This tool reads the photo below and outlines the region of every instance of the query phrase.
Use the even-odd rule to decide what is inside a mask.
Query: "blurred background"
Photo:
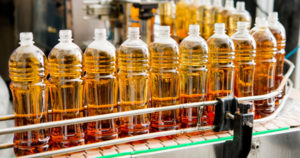
[[[0,46],[1,50],[0,67],[0,75],[8,85],[10,81],[8,74],[8,60],[10,55],[18,45],[18,36],[20,32],[33,32],[35,44],[39,47],[48,55],[51,49],[58,41],[58,33],[60,29],[71,29],[73,33],[74,42],[84,49],[89,42],[93,39],[93,34],[94,28],[101,27],[105,27],[109,33],[109,39],[117,48],[126,36],[126,28],[129,26],[137,26],[141,27],[142,39],[149,43],[153,38],[153,28],[157,25],[162,24],[162,15],[170,14],[171,17],[174,17],[174,7],[178,0],[173,0],[156,1],[152,0],[144,1],[128,0],[35,0],[0,0]],[[287,39],[287,43],[286,50],[287,54],[299,46],[300,0],[245,0],[246,8],[251,15],[252,19],[252,27],[256,16],[265,17],[272,11],[277,11],[279,14],[279,19],[286,29]],[[292,79],[294,81],[296,89],[300,90],[300,54],[295,53],[288,58],[295,63],[296,69],[293,74]],[[163,6],[170,6],[169,9]],[[173,25],[171,20],[170,24]]]

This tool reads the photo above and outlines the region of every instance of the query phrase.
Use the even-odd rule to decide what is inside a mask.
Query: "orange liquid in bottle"
[[[178,67],[179,67],[179,54],[178,45],[175,40],[170,37],[170,28],[167,26],[160,26],[158,33],[158,37],[154,41],[149,47],[150,51],[150,78],[151,100],[151,107],[160,107],[179,104],[180,98],[180,87]],[[179,129],[180,125],[180,120],[179,109],[177,110],[166,111],[153,113],[151,116],[151,125],[152,131],[159,131]]]
[[[78,118],[83,117],[84,108],[83,105],[83,83],[81,79],[81,74],[82,72],[81,67],[82,57],[82,53],[79,47],[73,43],[71,38],[72,34],[70,30],[60,30],[60,43],[55,46],[50,53],[48,58],[49,60],[49,68],[50,76],[49,83],[50,95],[50,99],[52,107],[52,120],[55,121]],[[56,127],[51,129],[51,149],[57,149],[80,145],[84,144],[84,132],[81,124],[76,124],[74,125],[69,125],[60,127]]]
[[[215,34],[209,38],[207,42],[209,51],[208,60],[209,64],[208,65],[208,100],[215,100],[216,98],[220,98],[229,96],[233,96],[233,91],[234,69],[234,45],[232,41],[225,33],[225,25],[222,23],[215,23]],[[204,109],[208,115],[208,123],[209,125],[213,124],[214,116],[214,106],[209,106]]]
[[[257,48],[256,53],[256,57],[255,61],[256,63],[255,70],[254,91],[254,95],[261,95],[269,93],[276,87],[274,82],[275,78],[275,71],[276,61],[275,57],[277,49],[276,40],[275,38],[267,27],[267,23],[265,19],[258,18],[255,20],[258,20],[256,28],[252,35],[256,42]],[[270,114],[274,111],[275,102],[274,98],[270,98],[265,100],[255,101],[255,118],[259,118],[264,117]]]
[[[16,49],[11,56],[9,60],[9,73],[12,83],[11,81],[10,87],[12,94],[15,113],[15,126],[27,126],[25,125],[44,123],[48,121],[47,112],[48,110],[47,105],[47,101],[46,97],[47,93],[46,84],[45,84],[47,73],[47,59],[43,52],[40,49],[33,45],[32,37],[32,33],[20,33],[21,46]],[[42,129],[40,130],[34,130],[25,132],[15,133],[14,138],[14,151],[16,156],[20,156],[42,152],[47,151],[49,147],[49,136],[48,129]]]
[[[106,34],[105,29],[95,29],[95,40],[88,47],[85,52],[83,56],[83,67],[85,72],[84,83],[84,89],[86,98],[87,106],[87,116],[101,115],[110,113],[117,112],[117,80],[114,72],[115,66],[115,49],[113,45],[106,40]],[[101,141],[114,139],[118,138],[118,127],[116,119],[109,119],[100,121],[87,123],[87,127],[86,131],[85,140],[88,143],[92,143]]]
[[[206,40],[213,34],[213,29],[212,12],[212,8],[211,4],[209,0],[205,0],[203,4],[198,7],[198,9],[200,16],[200,32],[202,37]]]
[[[120,101],[119,103],[120,107],[120,111],[127,111],[134,110],[143,109],[148,107],[149,97],[148,89],[149,81],[148,68],[149,70],[148,61],[149,54],[147,45],[139,38],[139,28],[135,27],[129,27],[128,32],[128,39],[123,43],[119,49],[118,54],[118,73],[117,73],[120,97]],[[121,132],[121,137],[131,136],[136,135],[149,133],[150,123],[148,114],[142,114],[138,115],[126,117],[122,117],[120,122]]]
[[[173,2],[166,2],[162,3],[159,3],[159,9],[158,7],[160,18],[160,25],[166,25],[170,26],[171,30],[171,35],[174,35],[174,22],[173,24],[174,18],[174,6]]]
[[[236,10],[229,16],[228,21],[228,35],[230,36],[234,33],[236,32],[237,28],[237,22],[241,21],[248,22],[248,29],[250,28],[251,24],[251,17],[248,11],[245,10],[245,2],[238,2],[236,3],[237,7]]]
[[[176,36],[181,40],[187,36],[188,27],[190,18],[189,9],[188,4],[186,0],[180,0],[176,5],[175,20],[175,24]]]
[[[254,77],[255,65],[256,45],[255,41],[251,35],[250,36],[249,31],[247,28],[249,24],[250,23],[244,22],[238,22],[237,25],[237,32],[232,35],[231,38],[233,41],[235,49],[235,64],[234,91],[234,95],[237,97],[242,97],[253,96],[254,92],[253,91]]]
[[[181,103],[188,103],[205,101],[206,95],[207,89],[206,91],[207,70],[208,52],[208,48],[205,40],[199,36],[199,25],[190,25],[189,36],[182,41],[180,45],[180,80],[181,84],[180,93],[180,99]],[[181,110],[181,119],[182,127],[185,128],[192,127],[196,127],[198,120],[198,112],[199,114],[198,108],[189,108]],[[206,118],[203,118],[202,124],[206,125]]]
[[[227,34],[228,33],[229,25],[229,18],[235,10],[234,7],[233,0],[226,0],[225,8],[223,9],[221,10],[223,11],[218,12],[217,17],[217,21],[215,22],[220,23],[224,23],[225,25],[225,29]]]
[[[285,30],[281,23],[278,20],[278,16],[277,12],[272,12],[268,19],[269,23],[269,28],[272,33],[274,36],[277,42],[276,64],[275,73],[275,88],[278,88],[283,78],[283,69],[284,65],[285,51],[286,35]],[[284,90],[283,90],[280,95],[279,94],[276,98],[276,105],[277,107],[280,103],[281,104],[283,96],[284,96]]]

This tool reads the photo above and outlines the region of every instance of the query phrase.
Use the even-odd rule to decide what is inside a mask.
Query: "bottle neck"
[[[134,40],[138,40],[140,38],[139,34],[128,34],[128,39]]]
[[[72,39],[59,39],[60,43],[72,43]]]
[[[27,40],[25,41],[20,41],[20,45],[23,46],[31,46],[35,43],[31,40]]]

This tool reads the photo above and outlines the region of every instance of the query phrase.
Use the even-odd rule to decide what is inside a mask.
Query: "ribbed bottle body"
[[[27,45],[25,46],[21,46],[14,51],[9,60],[9,74],[11,81],[10,87],[12,94],[15,113],[15,126],[24,126],[34,124],[44,123],[48,121],[47,111],[48,113],[47,98],[46,78],[47,74],[47,59],[44,54],[40,49],[33,45]],[[48,129],[41,129],[39,130],[35,130],[24,132],[16,133],[14,136],[14,147],[15,155],[19,156],[37,153],[47,151],[49,147],[49,133]]]
[[[83,117],[84,108],[83,103],[83,82],[81,78],[82,70],[82,52],[78,46],[71,42],[64,42],[56,45],[51,51],[48,57],[49,63],[49,71],[50,75],[49,82],[50,97],[52,116],[52,121],[58,121],[62,120],[78,118]],[[72,125],[68,125],[59,127],[55,127],[51,129],[51,149],[57,149],[80,145],[84,144],[84,132],[81,124],[76,124]]]
[[[85,73],[84,80],[84,90],[86,99],[87,109],[87,116],[99,115],[117,112],[117,92],[118,94],[117,85],[117,80],[115,74],[115,50],[111,44],[105,40],[100,41],[94,41],[86,50],[83,56],[83,69]],[[116,119],[109,119],[107,120],[97,121],[88,123],[87,125],[85,138],[87,143],[91,143],[96,142],[118,138],[118,127]],[[111,49],[101,49],[105,46],[111,46]]]
[[[120,99],[119,103],[120,107],[120,111],[127,111],[148,108],[149,98],[148,85],[149,87],[149,79],[148,68],[149,70],[148,62],[149,54],[148,50],[147,45],[138,39],[134,40],[129,39],[121,45],[118,51],[118,75],[117,73],[119,90]],[[149,114],[142,114],[140,115],[130,116],[126,117],[122,117],[120,122],[121,132],[121,137],[143,134],[149,133],[150,125]]]
[[[267,27],[258,27],[252,34],[253,38],[255,39],[257,48],[256,51],[256,57],[255,61],[256,63],[255,70],[254,91],[254,95],[261,95],[269,93],[275,88],[275,74],[276,60],[275,56],[277,51],[276,40],[270,31]],[[255,111],[256,109],[255,117],[258,118],[264,117],[270,114],[274,111],[275,102],[274,98],[270,98],[265,100],[255,101]]]
[[[207,76],[208,48],[206,42],[202,38],[198,37],[191,37],[189,36],[181,42],[180,47],[180,102],[185,103],[198,102],[205,101],[206,97],[207,87]],[[196,127],[198,120],[198,112],[199,114],[198,108],[187,108],[181,110],[181,119],[182,127],[185,128],[192,127]]]
[[[207,43],[209,51],[208,60],[209,64],[208,65],[208,100],[215,100],[216,98],[220,98],[229,96],[233,96],[233,92],[234,70],[234,56],[235,58],[234,49],[234,45],[231,39],[227,35],[223,34],[224,35],[214,35],[210,37]],[[208,118],[208,124],[211,125],[214,119],[214,106],[209,106],[205,108]]]
[[[178,69],[179,65],[179,51],[177,43],[173,39],[169,38],[162,38],[158,41],[154,41],[149,47],[150,51],[150,78],[151,100],[151,107],[162,107],[166,106],[179,104],[180,98],[180,90],[179,73]],[[178,129],[180,126],[180,120],[179,109],[177,110],[173,110],[153,113],[151,116],[151,125],[152,131],[160,131]]]

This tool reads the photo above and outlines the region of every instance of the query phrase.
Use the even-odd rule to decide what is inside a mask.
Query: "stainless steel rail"
[[[190,128],[175,130],[166,131],[153,133],[146,134],[129,137],[112,140],[90,144],[72,147],[56,150],[53,151],[43,152],[35,154],[24,156],[21,158],[37,158],[51,156],[55,155],[59,155],[67,153],[80,151],[107,146],[124,143],[141,140],[159,137],[170,135],[172,135],[188,133],[200,131],[212,130],[215,127],[213,126],[204,126],[206,127],[194,128]]]

